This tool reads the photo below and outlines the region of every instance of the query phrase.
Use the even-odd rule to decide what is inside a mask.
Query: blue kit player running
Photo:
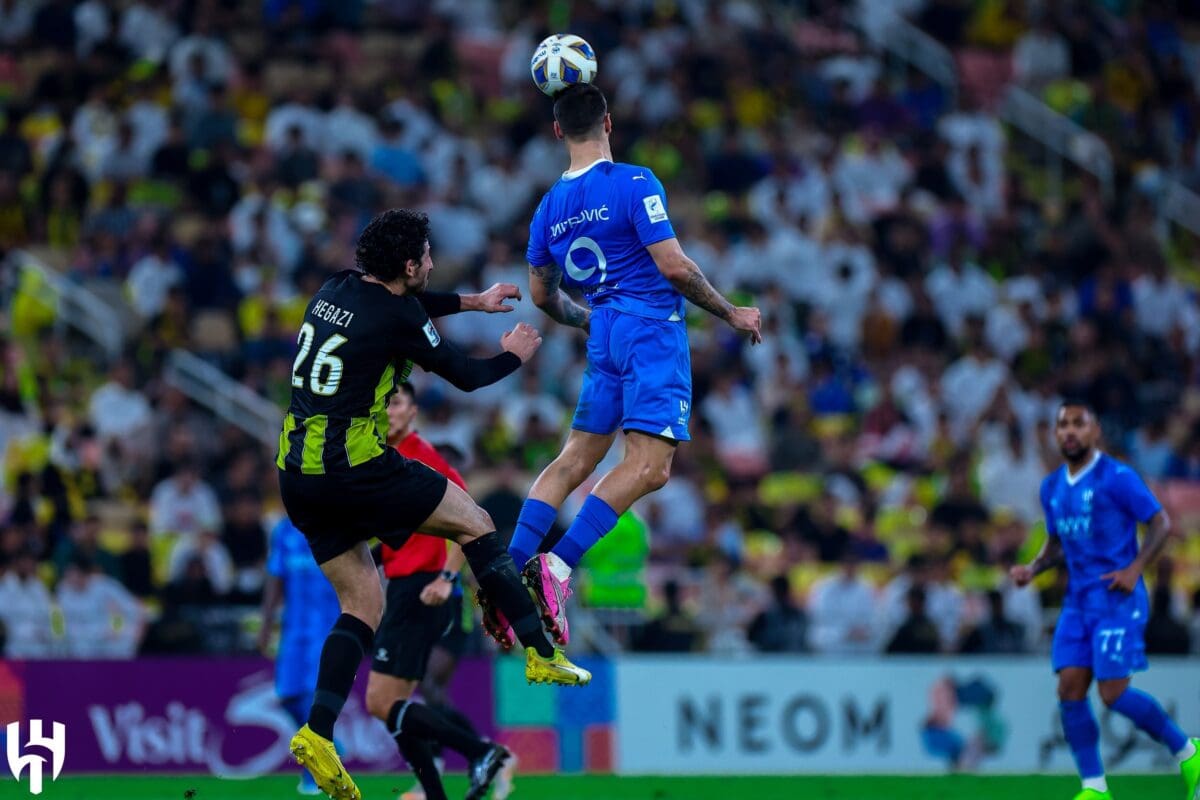
[[[275,665],[276,692],[281,705],[299,726],[306,723],[313,700],[322,648],[326,637],[340,615],[336,593],[314,559],[306,537],[284,516],[271,532],[262,610],[263,624],[259,638],[259,650],[266,653],[278,606],[283,604],[280,640]],[[321,791],[308,771],[303,770],[299,790],[301,794],[318,795]]]
[[[1089,406],[1068,401],[1058,411],[1055,436],[1066,463],[1043,481],[1040,492],[1048,529],[1047,543],[1031,564],[1013,567],[1010,574],[1017,586],[1026,585],[1041,572],[1065,563],[1069,578],[1068,591],[1052,642],[1052,663],[1057,676],[1063,730],[1084,785],[1076,800],[1105,800],[1110,798],[1099,750],[1099,729],[1087,696],[1094,676],[1103,702],[1166,747],[1178,759],[1187,788],[1185,798],[1195,800],[1200,776],[1199,738],[1189,740],[1153,697],[1130,686],[1132,674],[1147,668],[1143,636],[1149,611],[1143,573],[1159,554],[1169,538],[1170,520],[1157,499],[1133,469],[1096,449],[1101,431]],[[1137,523],[1147,524],[1147,534],[1139,551]]]
[[[591,83],[568,88],[554,98],[554,134],[565,141],[570,160],[569,168],[544,196],[531,223],[527,252],[533,301],[555,321],[588,330],[586,374],[569,436],[559,456],[538,476],[521,511],[509,550],[537,600],[549,632],[561,644],[569,637],[563,608],[570,572],[588,549],[613,528],[619,516],[641,497],[662,487],[668,479],[675,446],[687,439],[692,397],[690,356],[684,318],[686,298],[757,342],[761,341],[759,309],[733,306],[712,287],[695,263],[684,254],[672,228],[664,187],[649,168],[613,162],[609,138],[613,126],[603,92]],[[624,460],[598,482],[551,556],[538,553],[564,499],[590,475],[612,445],[618,429],[626,432]],[[484,622],[490,633],[507,641],[504,625],[485,605]],[[582,292],[589,308],[580,307],[559,287],[564,284]]]

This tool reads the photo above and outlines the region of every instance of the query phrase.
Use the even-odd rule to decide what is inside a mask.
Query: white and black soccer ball
[[[551,97],[572,85],[590,83],[595,78],[598,67],[594,49],[582,37],[572,34],[555,34],[548,37],[537,46],[530,63],[531,75],[539,90]]]

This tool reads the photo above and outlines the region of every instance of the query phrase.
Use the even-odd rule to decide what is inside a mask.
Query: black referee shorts
[[[432,515],[446,493],[448,479],[420,462],[405,458],[389,446],[383,454],[359,466],[319,475],[308,475],[280,470],[279,475],[280,490],[286,512],[293,523],[306,536],[318,565],[351,549],[358,543],[376,537],[396,549]]]
[[[448,629],[437,644],[456,658],[461,658],[469,643],[470,631],[467,626],[467,618],[463,614],[473,612],[469,607],[464,611],[464,595],[460,593],[452,596],[446,605],[451,608],[451,619]]]
[[[372,671],[402,679],[418,681],[424,677],[432,649],[452,624],[454,608],[450,601],[439,606],[428,606],[420,600],[420,594],[424,587],[437,577],[437,572],[419,572],[409,576],[389,579],[384,614],[375,638],[375,649],[372,659]]]

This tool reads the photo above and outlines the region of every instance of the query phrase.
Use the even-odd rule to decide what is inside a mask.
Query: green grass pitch
[[[1014,800],[1070,800],[1078,790],[1078,780],[1067,776],[1041,777],[1028,776],[998,777],[959,776],[939,777],[723,777],[681,778],[600,776],[518,777],[512,800]],[[103,777],[65,777],[54,783],[47,782],[38,800],[265,800],[298,798],[295,778],[273,777],[233,782],[209,777]],[[1116,800],[1183,800],[1184,788],[1178,776],[1115,776],[1109,781]],[[390,776],[364,776],[358,781],[366,800],[393,800],[413,783],[408,775]],[[18,786],[8,776],[0,781],[0,798],[31,798],[26,782]],[[448,796],[462,797],[467,783],[460,775],[447,778]]]

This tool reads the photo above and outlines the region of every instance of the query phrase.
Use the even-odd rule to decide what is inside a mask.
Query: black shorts
[[[450,608],[451,618],[448,629],[437,644],[440,648],[444,649],[456,658],[461,657],[467,646],[469,638],[469,633],[464,615],[464,600],[462,594],[454,594],[446,604]]]
[[[451,624],[453,609],[451,601],[435,607],[427,605],[420,600],[420,594],[424,587],[438,576],[436,572],[420,572],[412,575],[390,579],[388,583],[385,610],[375,637],[375,650],[372,657],[372,671],[399,678],[418,681],[424,677],[431,652]]]
[[[389,446],[382,455],[356,467],[319,475],[308,475],[285,471],[279,471],[280,492],[288,517],[306,537],[318,564],[323,563],[349,550],[358,543],[377,537],[390,546],[397,548],[430,517],[445,495],[448,479],[420,462],[405,458]]]

